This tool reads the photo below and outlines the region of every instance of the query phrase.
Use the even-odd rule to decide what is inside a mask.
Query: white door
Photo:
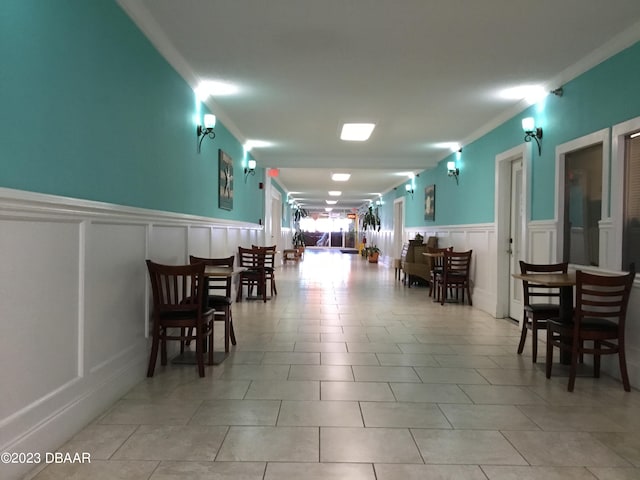
[[[523,304],[522,281],[515,279],[510,275],[520,272],[519,261],[524,259],[522,253],[523,220],[524,216],[523,210],[524,204],[522,197],[522,159],[518,159],[511,162],[511,186],[510,197],[511,201],[510,214],[510,236],[509,240],[510,266],[509,276],[510,280],[509,303],[509,317],[521,321],[523,313]]]

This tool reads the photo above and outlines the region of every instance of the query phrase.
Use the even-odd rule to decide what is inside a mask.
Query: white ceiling
[[[329,190],[343,190],[338,207],[351,208],[406,181],[395,172],[418,172],[433,166],[450,152],[434,145],[443,142],[468,143],[526,107],[525,101],[500,99],[500,90],[525,84],[537,84],[554,89],[640,38],[640,0],[154,0],[118,0],[120,4],[167,59],[194,88],[202,80],[222,80],[239,86],[237,95],[212,98],[206,103],[240,140],[255,139],[273,142],[271,147],[252,150],[260,166],[280,168],[279,182],[309,206],[323,206]],[[342,122],[374,122],[378,125],[368,143],[344,142],[338,138]],[[329,179],[330,171],[351,171],[352,180],[338,186]]]

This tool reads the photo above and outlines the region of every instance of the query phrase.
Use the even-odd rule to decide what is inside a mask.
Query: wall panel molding
[[[11,329],[1,336],[0,360],[5,367],[1,383],[11,386],[10,393],[0,400],[0,446],[3,451],[53,451],[144,378],[148,356],[149,289],[145,259],[170,260],[174,263],[187,262],[189,253],[219,256],[235,254],[236,246],[262,242],[263,226],[256,224],[143,209],[50,195],[0,188],[0,260],[7,275],[0,277],[0,302],[4,314],[13,319]],[[8,478],[21,478],[33,465],[11,468]],[[16,360],[16,354],[40,364],[39,369]],[[38,280],[34,286],[32,281],[35,270]],[[46,288],[39,287],[45,281]]]

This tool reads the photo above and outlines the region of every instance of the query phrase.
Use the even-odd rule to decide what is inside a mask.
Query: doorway
[[[394,201],[393,232],[393,258],[400,258],[404,241],[404,198],[400,198],[395,200]]]
[[[522,290],[521,283],[512,278],[513,273],[519,272],[519,260],[526,260],[528,256],[527,241],[527,224],[529,217],[529,189],[528,174],[531,156],[531,144],[522,144],[496,156],[496,179],[495,202],[496,238],[496,318],[510,317],[521,322],[522,316]]]

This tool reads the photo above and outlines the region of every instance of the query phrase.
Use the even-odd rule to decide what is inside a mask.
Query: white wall
[[[145,259],[171,264],[188,263],[188,254],[214,257],[235,254],[238,245],[263,244],[263,230],[259,225],[181,215],[5,189],[0,189],[0,366],[0,386],[0,451],[19,452],[53,451],[144,377],[148,360],[149,287]],[[34,466],[0,466],[1,479],[18,478]]]

